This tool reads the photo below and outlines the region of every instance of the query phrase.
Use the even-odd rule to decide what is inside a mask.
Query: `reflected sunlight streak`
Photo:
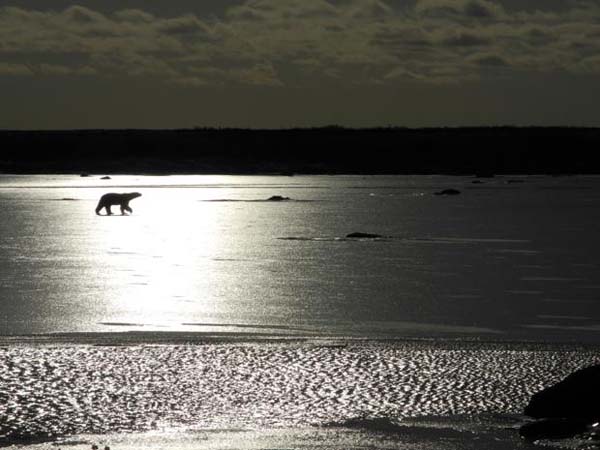
[[[113,217],[99,219],[94,232],[102,242],[105,252],[102,265],[109,274],[110,285],[106,291],[109,315],[103,319],[105,323],[136,324],[159,328],[177,326],[189,319],[188,314],[193,310],[204,309],[209,316],[213,292],[209,292],[212,284],[205,281],[214,278],[210,262],[211,256],[216,254],[220,246],[219,222],[220,218],[215,209],[202,202],[190,202],[186,188],[173,191],[145,191],[141,199],[133,203],[134,213],[127,218]],[[202,308],[198,308],[198,303],[206,303]]]

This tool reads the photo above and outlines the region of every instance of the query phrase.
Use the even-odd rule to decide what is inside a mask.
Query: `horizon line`
[[[508,129],[521,130],[525,129],[548,130],[568,129],[573,130],[599,130],[600,126],[572,125],[478,125],[414,127],[397,125],[389,125],[357,127],[330,124],[319,126],[299,126],[275,128],[267,127],[203,126],[164,128],[122,127],[108,128],[45,128],[0,128],[0,133],[13,132],[102,132],[125,131],[143,131],[147,132],[162,131],[244,131],[260,132],[301,131],[329,130],[352,131],[416,131],[439,130],[481,130]]]

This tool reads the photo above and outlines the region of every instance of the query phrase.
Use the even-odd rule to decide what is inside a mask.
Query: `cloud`
[[[34,75],[30,68],[25,65],[21,64],[15,64],[0,62],[0,75],[9,76],[29,76]]]
[[[471,55],[468,59],[468,61],[478,65],[486,67],[507,67],[510,65],[505,58],[496,54],[490,53],[483,53],[477,54],[478,53]]]
[[[583,59],[579,63],[576,71],[581,73],[585,73],[596,74],[600,73],[600,55],[595,55]]]
[[[13,7],[0,7],[0,76],[39,76],[150,77],[162,82],[194,87],[234,84],[258,85],[273,88],[335,79],[339,83],[395,83],[402,79],[425,83],[458,83],[485,77],[504,76],[511,71],[545,73],[559,71],[600,75],[600,5],[595,1],[574,0],[564,10],[508,10],[495,0],[417,0],[413,6],[392,6],[384,0],[241,0],[219,17],[202,17],[192,14],[162,17],[135,8],[102,13],[82,6],[72,6],[61,11],[42,11]]]
[[[339,15],[339,9],[325,0],[250,0],[240,5],[232,7],[227,11],[227,17],[231,20],[267,20],[274,23],[289,20],[316,20]]]
[[[190,75],[186,75],[174,78],[173,82],[180,85],[197,87],[216,86],[220,86],[231,83],[246,85],[273,87],[283,86],[276,70],[270,63],[258,63],[251,67],[243,67],[226,69],[210,67],[197,67],[190,69]]]
[[[486,0],[418,0],[414,10],[421,15],[442,17],[449,16],[460,16],[471,19],[497,19],[505,16],[504,8],[498,3]]]
[[[259,63],[252,67],[243,69],[232,73],[234,79],[244,84],[247,84],[261,86],[282,86],[283,84],[279,79],[277,72],[270,63]]]
[[[125,22],[134,23],[152,23],[155,19],[154,15],[138,9],[128,9],[115,12],[113,16],[118,20]]]
[[[484,36],[468,31],[462,31],[460,32],[455,32],[443,38],[440,43],[443,45],[453,47],[463,47],[482,46],[486,45],[490,43],[490,39]]]
[[[89,9],[84,7],[75,5],[68,8],[63,12],[62,16],[66,21],[79,26],[87,26],[99,24],[105,24],[107,21],[106,17],[102,14]]]
[[[348,8],[348,15],[353,18],[370,19],[383,19],[393,15],[394,11],[393,9],[381,0],[360,0],[358,1],[354,1]]]
[[[40,74],[58,76],[70,75],[74,73],[74,70],[69,67],[61,65],[51,64],[40,64],[37,70]]]
[[[207,25],[206,25],[194,15],[187,15],[179,17],[162,20],[156,22],[156,29],[158,33],[163,33],[167,35],[183,36],[190,35],[201,35],[203,36],[210,35],[210,31]]]

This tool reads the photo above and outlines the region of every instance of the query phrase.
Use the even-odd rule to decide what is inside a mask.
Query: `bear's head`
[[[139,197],[143,196],[142,195],[142,194],[137,192],[133,192],[128,194],[131,198],[132,199]]]

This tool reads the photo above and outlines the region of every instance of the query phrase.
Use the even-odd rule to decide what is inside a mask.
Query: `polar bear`
[[[134,199],[141,196],[143,194],[136,192],[131,193],[108,193],[103,195],[100,199],[95,211],[97,215],[100,215],[100,211],[104,208],[106,209],[106,215],[112,215],[111,206],[116,205],[120,205],[121,215],[126,215],[126,211],[132,213],[133,211],[131,207],[129,207],[129,202]]]

